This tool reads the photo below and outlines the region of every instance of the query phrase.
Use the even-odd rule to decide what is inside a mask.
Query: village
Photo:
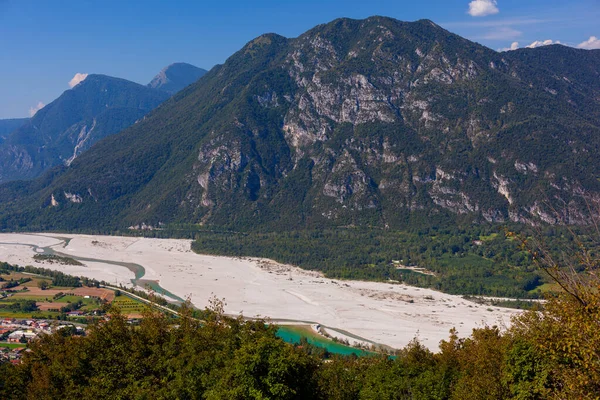
[[[77,336],[85,336],[87,326],[96,321],[109,319],[107,312],[111,307],[119,309],[131,325],[137,323],[145,306],[140,300],[126,295],[119,290],[102,287],[95,282],[47,270],[45,274],[35,273],[18,270],[4,263],[0,268],[0,363],[10,363],[17,364],[28,350],[28,344],[41,337],[64,329],[66,334]]]
[[[62,329],[69,329],[71,334],[76,335],[85,335],[85,327],[79,324],[67,321],[25,319],[5,318],[0,321],[0,363],[5,362],[18,363],[26,349],[27,344],[42,335],[50,334]]]

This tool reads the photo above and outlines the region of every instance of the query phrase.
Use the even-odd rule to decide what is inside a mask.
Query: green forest
[[[560,228],[547,228],[542,232],[533,232],[531,228],[477,225],[468,228],[458,227],[441,228],[435,227],[401,231],[357,228],[264,233],[256,232],[196,231],[193,235],[196,239],[192,245],[193,251],[220,255],[264,257],[281,262],[321,271],[331,278],[394,281],[430,288],[453,294],[498,296],[516,298],[539,298],[544,294],[540,287],[547,282],[547,276],[537,269],[530,253],[522,241],[510,235],[540,235],[548,245],[549,251],[559,254],[561,246],[570,241],[568,231]],[[419,273],[401,266],[419,266],[431,274]],[[581,233],[580,238],[585,241],[586,236]]]

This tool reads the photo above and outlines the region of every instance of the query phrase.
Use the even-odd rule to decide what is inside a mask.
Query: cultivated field
[[[115,291],[110,289],[90,287],[61,287],[51,286],[52,278],[43,276],[17,272],[0,274],[0,317],[24,318],[28,317],[53,318],[59,315],[72,304],[81,303],[77,309],[84,312],[96,310],[106,303],[112,303],[115,298]],[[35,302],[36,310],[24,310],[19,307],[10,307],[27,301]],[[20,279],[28,279],[28,281],[13,287],[2,289],[4,285],[11,281],[16,281]],[[43,289],[37,285],[43,281],[50,288]]]

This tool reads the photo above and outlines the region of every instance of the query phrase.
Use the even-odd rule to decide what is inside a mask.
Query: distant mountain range
[[[567,224],[588,223],[590,212],[600,201],[600,62],[600,51],[585,51],[556,46],[499,53],[444,30],[431,21],[403,22],[381,16],[361,20],[341,19],[316,27],[292,40],[273,34],[257,37],[186,90],[179,93],[130,128],[104,140],[70,163],[35,181],[0,186],[0,227],[26,226],[32,229],[125,228],[131,225],[183,222],[239,229],[293,229],[309,227],[361,226],[400,228],[409,224],[447,222],[481,222],[558,223],[556,211]]]
[[[4,141],[7,135],[11,133],[18,128],[25,124],[28,120],[28,118],[19,118],[15,119],[0,119],[0,144]]]
[[[0,182],[22,179],[30,179],[38,176],[49,168],[60,164],[69,165],[73,160],[99,140],[107,136],[117,133],[133,124],[169,97],[175,91],[196,81],[199,75],[197,70],[204,71],[188,64],[173,64],[162,71],[159,75],[169,77],[163,84],[145,86],[122,79],[101,75],[91,75],[73,88],[64,92],[60,97],[40,110],[30,119],[0,121],[0,136],[5,136],[0,146]],[[178,72],[171,73],[172,68]]]
[[[166,67],[157,75],[156,75],[148,85],[148,87],[164,91],[172,95],[194,82],[208,72],[205,70],[186,63],[175,63]]]

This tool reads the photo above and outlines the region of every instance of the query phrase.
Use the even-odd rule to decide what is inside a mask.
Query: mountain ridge
[[[28,121],[28,118],[11,118],[9,119],[0,119],[0,145],[4,141],[7,135],[8,135],[20,127]]]
[[[32,119],[23,120],[6,134],[2,134],[3,126],[8,124],[13,120],[0,121],[0,182],[35,178],[48,169],[62,163],[68,165],[84,151],[90,148],[96,141],[130,126],[177,91],[198,79],[198,74],[202,75],[204,71],[189,64],[175,63],[164,68],[158,76],[164,74],[166,81],[162,83],[158,82],[156,88],[141,85],[124,79],[98,74],[90,74],[76,86],[66,91],[54,101],[38,111]],[[167,77],[174,77],[173,82]]]
[[[5,227],[23,224],[47,229],[92,226],[118,227],[175,222],[186,222],[238,229],[293,229],[305,227],[359,225],[400,228],[411,221],[442,221],[546,223],[586,223],[585,201],[600,202],[600,185],[593,172],[600,167],[593,156],[600,132],[598,101],[573,77],[568,81],[547,76],[547,70],[505,53],[499,53],[448,32],[431,21],[403,22],[381,16],[361,20],[339,19],[312,29],[292,40],[273,34],[260,35],[198,81],[153,110],[142,121],[118,135],[107,138],[47,180],[28,184],[27,207],[14,213],[10,199],[22,198],[23,185],[0,186],[0,199],[6,199],[0,222]],[[557,218],[544,204],[544,195],[564,203]],[[72,195],[80,196],[81,202],[71,202]],[[60,205],[52,207],[51,197]]]
[[[34,178],[48,168],[63,162],[68,164],[83,151],[98,139],[117,132],[129,126],[167,98],[168,95],[156,92],[143,86],[123,79],[97,74],[89,74],[86,79],[37,112],[29,121],[8,136],[0,148],[0,181]]]

